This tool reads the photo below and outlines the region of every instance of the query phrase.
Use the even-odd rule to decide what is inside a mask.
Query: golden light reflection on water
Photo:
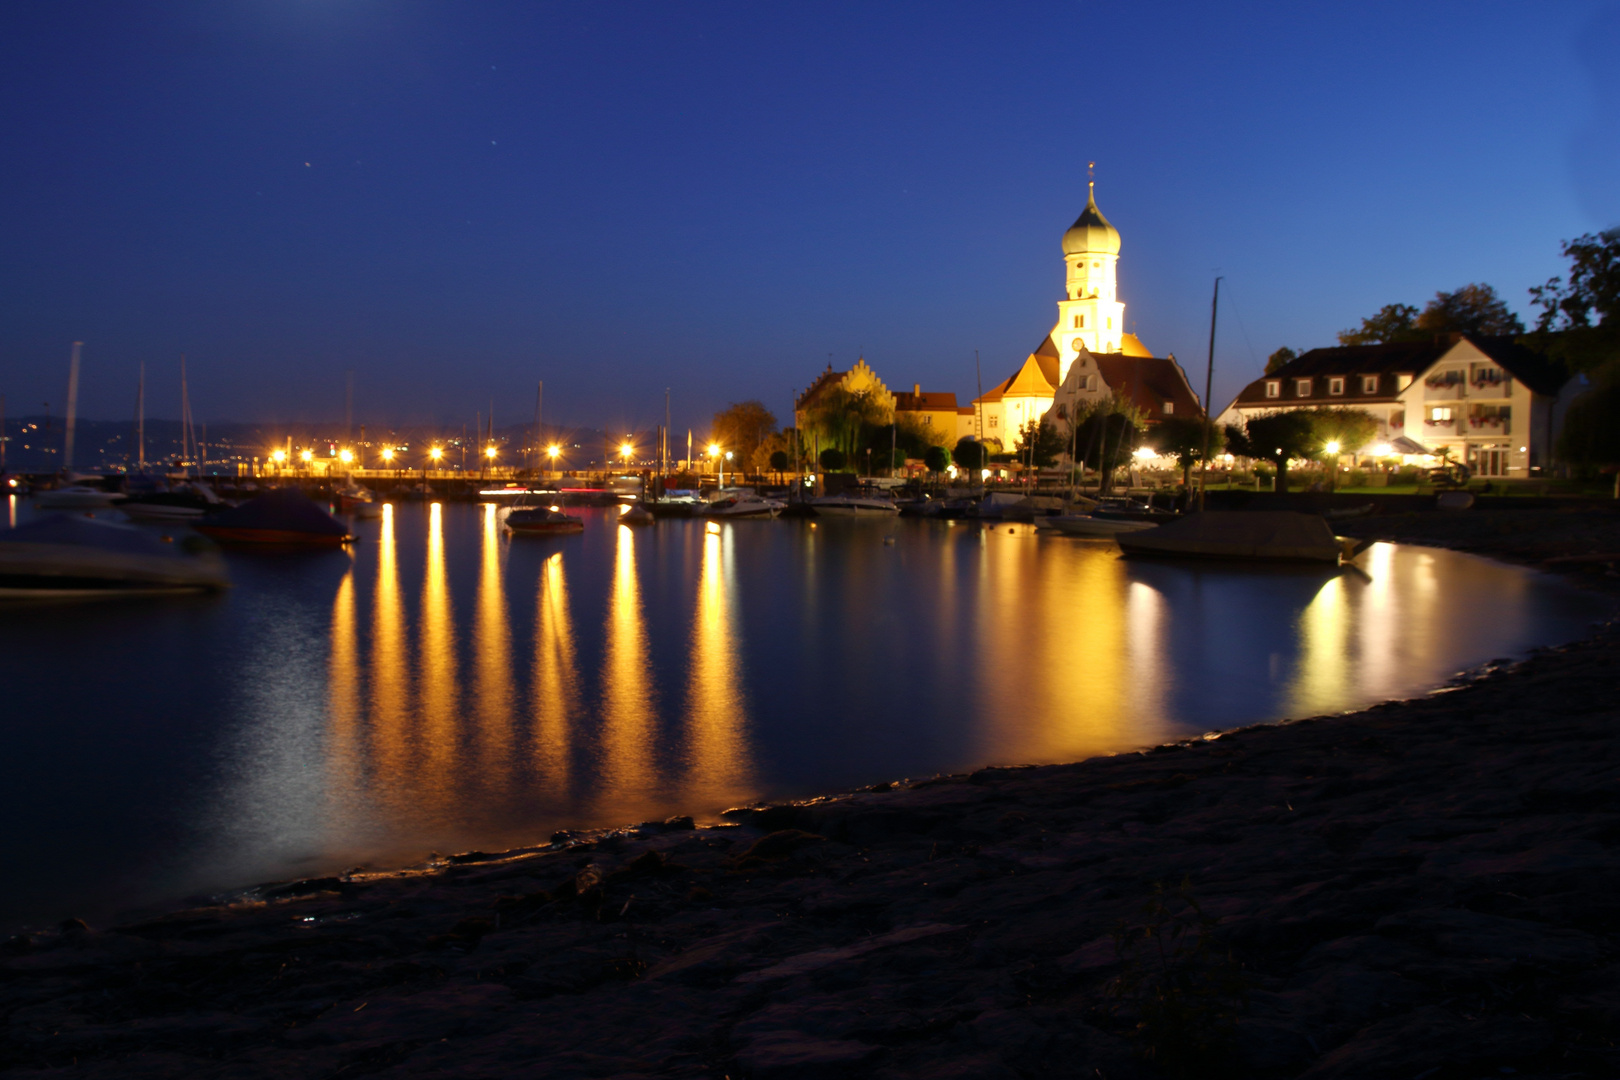
[[[1295,678],[1290,689],[1291,710],[1300,716],[1330,710],[1335,702],[1342,701],[1351,676],[1348,652],[1352,628],[1352,606],[1346,595],[1342,577],[1333,577],[1326,581],[1301,614],[1298,621],[1299,649]]]
[[[391,792],[400,779],[410,777],[410,706],[411,684],[406,627],[399,577],[395,506],[385,503],[380,525],[375,590],[373,596],[369,673],[370,695],[370,726],[374,773]]]
[[[602,803],[620,808],[639,804],[651,794],[656,782],[652,762],[656,718],[653,676],[649,660],[647,632],[636,570],[635,533],[629,526],[617,525],[612,583],[605,629],[605,652],[602,670],[599,798]]]
[[[571,760],[573,732],[579,716],[581,694],[577,661],[577,649],[571,616],[562,552],[551,554],[542,565],[536,600],[536,633],[533,670],[533,700],[532,705],[534,756],[540,772],[553,792],[567,794],[572,780]]]
[[[459,692],[455,618],[445,562],[442,504],[435,502],[429,508],[426,561],[421,596],[421,625],[418,669],[420,702],[418,796],[427,805],[443,806],[453,798],[453,773],[457,753]]]
[[[480,574],[476,605],[475,661],[477,677],[474,737],[481,785],[498,791],[505,788],[513,763],[513,689],[511,675],[511,645],[503,572],[501,526],[494,503],[483,505]]]
[[[737,644],[733,528],[717,533],[705,532],[691,639],[686,714],[688,757],[685,793],[698,806],[720,805],[751,794],[752,771],[747,734],[748,716]]]
[[[363,717],[361,660],[360,662],[354,572],[352,565],[342,579],[333,603],[328,671],[328,717],[331,752],[326,759],[327,770],[333,781],[333,791],[338,790],[338,785],[352,782],[363,755],[359,743]]]

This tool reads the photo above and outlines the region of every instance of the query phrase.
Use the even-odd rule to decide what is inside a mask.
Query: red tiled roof
[[[1163,405],[1166,401],[1173,403],[1173,412],[1169,415],[1199,417],[1203,415],[1199,402],[1178,362],[1170,358],[1128,356],[1121,353],[1091,354],[1105,382],[1114,393],[1125,397],[1151,420],[1162,419],[1165,415]]]
[[[896,411],[936,411],[953,410],[957,408],[956,397],[953,392],[929,392],[925,391],[920,394],[914,394],[910,392],[898,392],[894,394]]]

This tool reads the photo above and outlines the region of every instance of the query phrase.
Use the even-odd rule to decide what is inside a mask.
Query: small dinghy
[[[515,508],[506,515],[505,524],[514,534],[540,536],[577,534],[584,531],[584,519],[565,514],[557,507],[541,507]]]
[[[296,489],[279,489],[267,492],[238,507],[225,510],[198,523],[195,529],[222,544],[293,547],[337,547],[352,540],[347,527]]]
[[[1282,511],[1211,511],[1178,519],[1154,528],[1116,535],[1116,542],[1127,555],[1208,558],[1249,561],[1323,562],[1336,564],[1355,557],[1372,542],[1336,537],[1322,516]]]
[[[229,585],[225,564],[211,543],[193,535],[179,542],[129,525],[71,515],[54,515],[0,533],[0,599],[76,598],[222,589]]]

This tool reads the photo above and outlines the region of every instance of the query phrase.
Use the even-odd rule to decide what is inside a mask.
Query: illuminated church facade
[[[1026,424],[1038,420],[1062,428],[1065,420],[1087,404],[1111,395],[1127,397],[1151,423],[1172,415],[1202,416],[1199,402],[1175,357],[1156,358],[1133,333],[1125,332],[1124,303],[1119,300],[1117,282],[1120,235],[1098,209],[1092,183],[1085,209],[1061,238],[1065,270],[1065,297],[1058,301],[1057,323],[1016,372],[973,402],[975,434],[1010,451]]]

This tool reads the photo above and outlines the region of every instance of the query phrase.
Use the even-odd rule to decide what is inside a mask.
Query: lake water
[[[229,554],[235,588],[220,596],[0,607],[0,731],[0,852],[10,880],[0,899],[0,929],[78,916],[98,924],[127,911],[274,879],[418,862],[431,853],[540,843],[558,828],[623,824],[685,811],[701,816],[752,798],[793,796],[991,764],[1066,761],[1247,723],[1349,709],[1426,691],[1466,667],[1581,635],[1608,606],[1557,581],[1457,553],[1379,544],[1360,557],[1361,571],[1279,570],[1122,560],[1113,544],[1038,534],[1032,527],[939,522],[670,521],[632,530],[610,510],[587,510],[583,536],[510,539],[494,506],[405,504],[357,525],[353,549],[312,554]]]

